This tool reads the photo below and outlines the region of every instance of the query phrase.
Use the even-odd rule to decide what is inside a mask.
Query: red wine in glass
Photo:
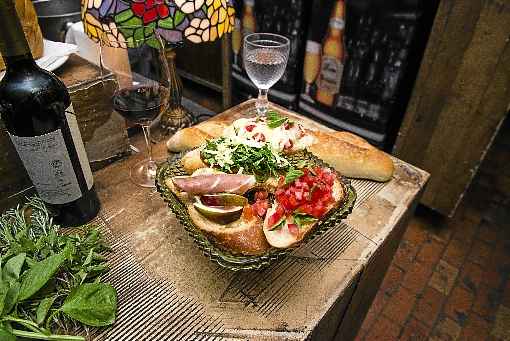
[[[153,121],[165,108],[165,99],[168,95],[168,91],[165,87],[157,86],[137,86],[139,87],[124,88],[115,92],[113,96],[113,107],[118,113],[128,120],[135,123],[142,124]]]

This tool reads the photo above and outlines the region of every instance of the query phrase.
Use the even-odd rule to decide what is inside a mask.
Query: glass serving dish
[[[176,176],[183,175],[188,175],[185,171],[180,161],[180,156],[170,161],[164,163],[159,166],[156,177],[156,186],[158,191],[187,231],[197,245],[207,257],[221,266],[233,271],[248,270],[257,270],[266,267],[277,260],[287,255],[299,246],[304,244],[324,233],[329,229],[337,227],[341,219],[345,219],[352,211],[356,198],[356,192],[348,179],[338,174],[340,180],[344,187],[346,195],[344,201],[336,208],[328,212],[326,216],[319,221],[313,232],[309,233],[301,242],[291,247],[284,249],[272,248],[265,253],[260,255],[241,255],[232,253],[215,245],[213,241],[209,240],[195,225],[189,215],[186,207],[169,188],[165,185],[165,179]],[[303,160],[315,165],[334,169],[308,151],[302,151],[285,157],[295,166]]]

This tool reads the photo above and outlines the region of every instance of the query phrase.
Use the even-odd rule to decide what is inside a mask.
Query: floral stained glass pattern
[[[194,43],[213,41],[232,31],[234,23],[234,9],[231,0],[82,0],[82,18],[85,31],[91,39],[98,41],[104,32],[109,32],[108,41],[119,47],[129,46],[141,38],[148,39],[149,45],[158,44],[153,32],[157,33],[170,44],[180,44],[185,39]],[[146,26],[141,28],[135,26]]]

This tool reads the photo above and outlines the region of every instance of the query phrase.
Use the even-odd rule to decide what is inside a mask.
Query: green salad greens
[[[205,146],[201,151],[201,158],[211,167],[216,168],[228,173],[236,173],[240,171],[249,174],[254,174],[259,181],[266,179],[271,176],[276,176],[287,171],[290,166],[289,161],[272,149],[268,143],[265,144],[261,147],[257,147],[234,143],[230,139],[222,137],[207,142]]]
[[[101,277],[108,269],[104,253],[110,250],[104,242],[98,229],[91,226],[81,227],[75,234],[58,234],[59,226],[53,223],[50,213],[40,198],[30,198],[24,206],[9,210],[0,216],[0,340],[34,339],[41,340],[86,340],[81,336],[63,335],[79,325],[98,327],[111,325],[115,319],[117,308],[117,292],[111,285],[101,281]]]

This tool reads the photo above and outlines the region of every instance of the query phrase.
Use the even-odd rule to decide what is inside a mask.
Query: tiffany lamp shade
[[[157,135],[170,135],[176,130],[191,124],[194,119],[181,107],[182,85],[176,72],[174,63],[175,53],[172,49],[188,41],[194,43],[211,42],[232,31],[234,26],[234,8],[231,0],[82,0],[82,19],[86,34],[97,43],[105,31],[114,35],[107,40],[116,47],[124,48],[140,38],[147,38],[147,44],[151,45],[151,39],[156,33],[167,42],[169,49],[167,56],[170,70],[171,102],[167,111],[160,117]],[[153,44],[157,44],[155,36]]]

